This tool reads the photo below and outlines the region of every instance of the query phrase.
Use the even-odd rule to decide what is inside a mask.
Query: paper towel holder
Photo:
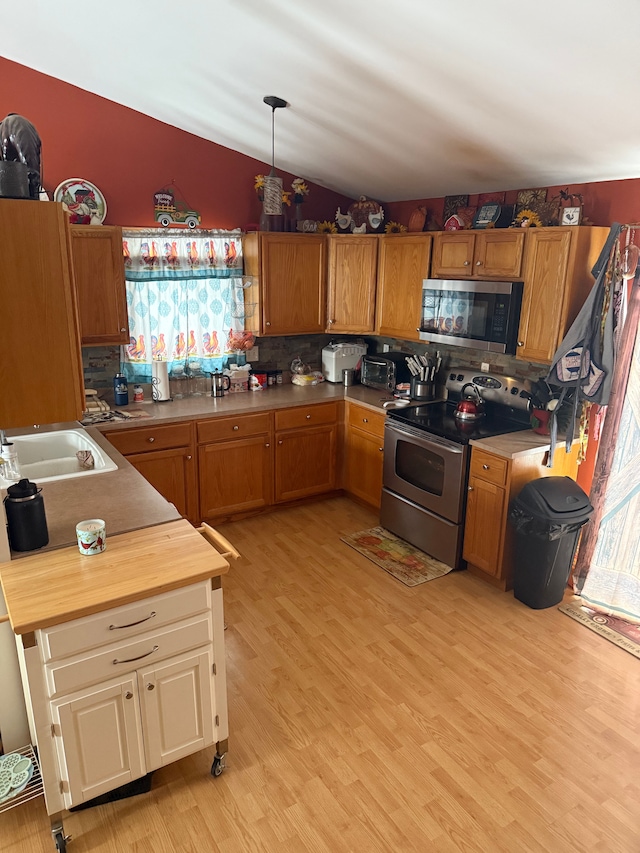
[[[151,383],[152,387],[152,398],[154,402],[160,402],[171,401],[170,388],[168,373],[168,366],[166,361],[154,360],[152,363],[152,379]]]

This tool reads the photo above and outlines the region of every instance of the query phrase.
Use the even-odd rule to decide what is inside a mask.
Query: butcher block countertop
[[[0,565],[0,577],[11,625],[15,634],[23,634],[72,620],[225,574],[229,567],[227,562],[185,519],[113,536],[108,535],[105,552],[90,556],[82,555],[76,546],[40,553]]]
[[[475,440],[471,440],[470,445],[505,458],[510,459],[537,453],[544,453],[550,450],[550,436],[536,433],[532,430],[523,430],[517,432]],[[564,436],[559,436],[557,442],[558,448],[564,445]]]

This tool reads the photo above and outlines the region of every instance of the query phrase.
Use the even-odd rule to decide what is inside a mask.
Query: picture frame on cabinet
[[[560,225],[579,225],[582,217],[582,206],[571,206],[569,207],[563,207],[561,210]]]
[[[457,214],[460,207],[468,207],[469,197],[468,195],[456,195],[454,196],[446,196],[444,202],[443,217],[443,221],[447,221],[450,216]]]

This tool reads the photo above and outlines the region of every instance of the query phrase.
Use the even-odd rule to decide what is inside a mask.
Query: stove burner
[[[411,406],[401,410],[388,410],[388,419],[402,422],[421,430],[442,437],[460,444],[468,444],[471,440],[475,440],[527,429],[531,428],[528,417],[509,417],[509,410],[503,407],[497,409],[487,406],[485,417],[474,420],[465,420],[455,416],[455,404],[443,402]]]

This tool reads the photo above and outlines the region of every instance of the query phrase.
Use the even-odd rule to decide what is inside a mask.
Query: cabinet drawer
[[[474,448],[472,452],[470,471],[470,476],[475,476],[499,486],[505,485],[507,480],[508,464],[508,460]]]
[[[336,422],[338,418],[338,403],[330,403],[279,410],[275,412],[275,426],[276,430],[281,430],[294,429],[306,426],[315,426],[323,424],[331,424]]]
[[[362,430],[382,439],[384,435],[384,426],[386,415],[382,412],[373,411],[365,407],[350,403],[348,404],[348,425]]]
[[[131,672],[142,666],[148,666],[176,654],[201,646],[211,645],[213,638],[211,613],[192,617],[176,625],[169,626],[159,631],[150,631],[139,637],[98,648],[58,663],[54,662],[45,665],[45,677],[49,697],[66,693]]]
[[[197,422],[197,438],[198,444],[264,434],[270,430],[271,416],[269,412],[212,419]]]
[[[44,661],[63,658],[94,648],[148,632],[169,623],[179,621],[196,614],[209,611],[211,606],[211,585],[208,580],[123,606],[107,610],[49,628],[38,632],[38,643]]]
[[[103,434],[123,455],[138,453],[155,450],[189,446],[191,442],[191,423],[186,423],[160,425],[151,427],[127,429],[120,431],[108,431]]]

